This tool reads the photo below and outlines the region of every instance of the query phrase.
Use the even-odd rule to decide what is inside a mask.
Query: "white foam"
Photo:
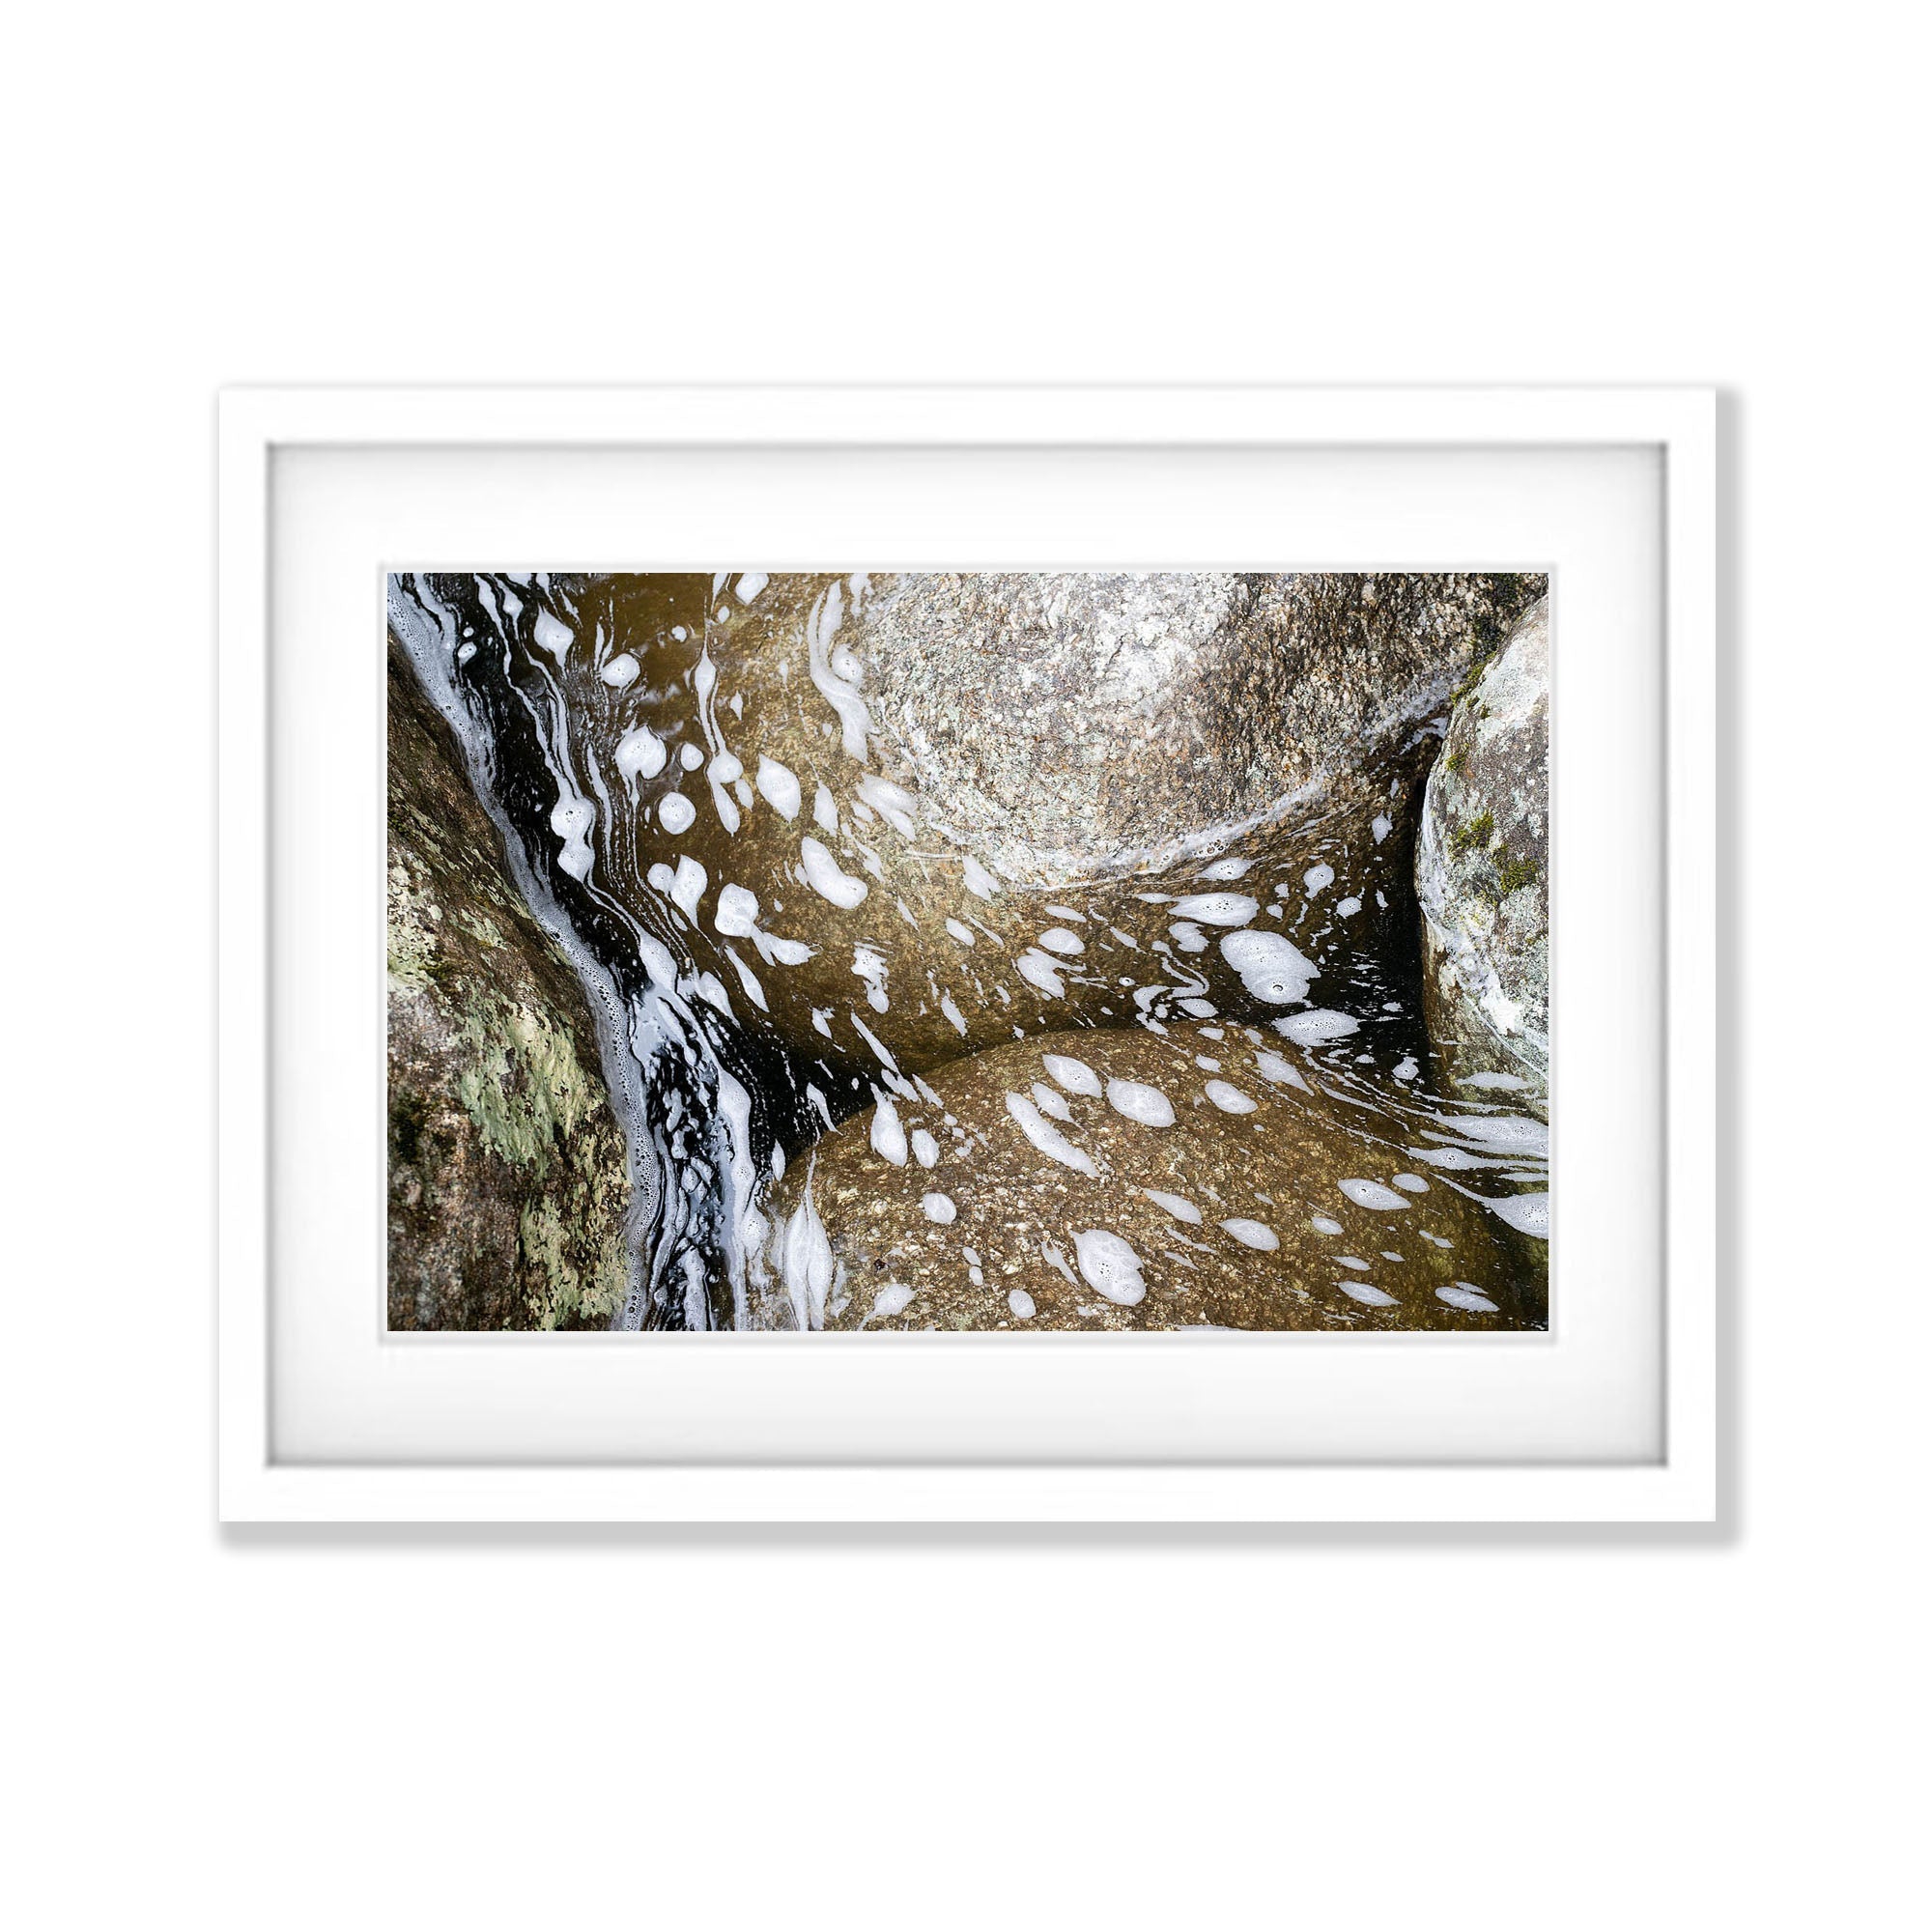
[[[1175,903],[1173,915],[1176,919],[1202,922],[1208,924],[1231,927],[1244,925],[1256,916],[1260,908],[1257,900],[1244,895],[1229,893],[1187,895]]]
[[[930,1170],[936,1165],[939,1155],[938,1146],[933,1136],[923,1127],[913,1131],[910,1140],[912,1154],[922,1169]]]
[[[1361,910],[1362,902],[1360,898],[1352,895],[1339,901],[1334,909],[1336,916],[1343,919],[1351,918]]]
[[[1311,897],[1327,888],[1334,881],[1335,875],[1334,869],[1326,864],[1317,864],[1306,870],[1303,875],[1303,884],[1306,895]]]
[[[1424,1178],[1408,1173],[1402,1173],[1391,1177],[1395,1186],[1407,1192],[1420,1194],[1430,1191],[1430,1184]]]
[[[1039,934],[1038,944],[1051,952],[1068,956],[1080,954],[1085,952],[1085,944],[1077,935],[1064,927],[1053,927]]]
[[[1014,964],[1020,976],[1041,992],[1052,998],[1064,998],[1065,987],[1056,961],[1049,955],[1035,949],[1030,949],[1017,957]]]
[[[1199,925],[1187,921],[1180,921],[1170,925],[1169,932],[1183,952],[1196,953],[1206,951],[1208,943]]]
[[[704,761],[704,754],[696,744],[686,743],[679,748],[679,760],[683,769],[688,772],[696,772]]]
[[[1071,1057],[1048,1052],[1042,1058],[1046,1071],[1065,1091],[1089,1097],[1099,1097],[1103,1089],[1099,1077],[1087,1064]]]
[[[1498,1305],[1472,1285],[1461,1282],[1452,1285],[1439,1287],[1435,1291],[1436,1298],[1452,1306],[1470,1313],[1486,1313],[1498,1312]]]
[[[1393,1076],[1396,1080],[1406,1082],[1415,1079],[1419,1072],[1419,1065],[1412,1056],[1406,1056],[1393,1070]]]
[[[871,946],[855,945],[851,972],[867,983],[868,1003],[874,1010],[882,1013],[888,1010],[890,1002],[886,991],[887,964],[884,955]]]
[[[1217,1079],[1207,1082],[1205,1090],[1208,1097],[1218,1110],[1231,1115],[1243,1115],[1255,1112],[1259,1103],[1230,1083]]]
[[[1486,1201],[1486,1205],[1503,1221],[1520,1232],[1538,1238],[1548,1239],[1549,1231],[1548,1194],[1545,1192],[1522,1194]]]
[[[1359,1207],[1381,1211],[1391,1211],[1406,1208],[1410,1204],[1400,1194],[1379,1182],[1363,1179],[1342,1179],[1337,1184],[1346,1197]]]
[[[1264,1051],[1256,1055],[1256,1069],[1263,1077],[1272,1083],[1291,1086],[1304,1092],[1310,1091],[1305,1080],[1293,1065],[1271,1051]]]
[[[1145,1188],[1147,1196],[1170,1215],[1185,1224],[1199,1226],[1203,1221],[1202,1211],[1184,1197],[1173,1193]]]
[[[628,781],[653,777],[662,770],[667,760],[667,752],[663,741],[647,727],[638,726],[624,736],[615,747],[614,759],[620,774]]]
[[[981,898],[990,899],[999,892],[999,886],[993,875],[974,857],[966,855],[963,866],[964,881],[968,889]]]
[[[864,881],[844,873],[829,850],[817,839],[808,837],[801,841],[801,855],[808,884],[822,897],[840,909],[852,910],[866,898],[869,890]]]
[[[1342,1224],[1329,1217],[1319,1214],[1311,1217],[1311,1225],[1317,1232],[1329,1236],[1340,1236],[1344,1231]]]
[[[657,810],[659,821],[666,831],[673,836],[678,836],[689,830],[696,820],[696,809],[688,798],[675,790],[665,795],[659,802]]]
[[[867,774],[857,786],[858,796],[882,816],[904,838],[912,838],[917,830],[913,813],[918,802],[914,794],[875,774]]]
[[[640,667],[637,658],[629,653],[619,653],[609,660],[599,672],[602,682],[613,689],[625,689],[639,676]]]
[[[1520,1091],[1526,1089],[1529,1083],[1521,1078],[1507,1073],[1492,1071],[1481,1071],[1460,1077],[1457,1084],[1484,1090]]]
[[[893,1317],[902,1313],[914,1297],[916,1291],[911,1287],[896,1283],[888,1283],[875,1297],[868,1319]]]
[[[679,858],[669,895],[693,920],[696,920],[698,903],[708,884],[708,876],[705,867],[686,855]]]
[[[1310,980],[1319,976],[1319,969],[1282,935],[1265,931],[1241,930],[1225,935],[1219,942],[1224,960],[1239,975],[1250,995],[1269,1003],[1284,1005],[1307,999]]]
[[[888,1094],[877,1096],[869,1132],[869,1145],[879,1156],[894,1166],[902,1167],[906,1164],[908,1150],[905,1130],[893,1099]]]
[[[814,822],[829,836],[838,836],[838,817],[836,801],[829,787],[821,781],[816,788],[813,810]]]
[[[1009,1091],[1006,1096],[1009,1113],[1034,1147],[1043,1154],[1076,1172],[1097,1179],[1099,1169],[1090,1154],[1068,1141],[1047,1122],[1030,1099]]]
[[[1279,1018],[1272,1022],[1275,1029],[1296,1044],[1307,1045],[1350,1036],[1359,1030],[1359,1022],[1349,1015],[1332,1010],[1319,1009]]]
[[[1515,1154],[1548,1155],[1548,1128],[1544,1122],[1525,1116],[1435,1116],[1441,1124],[1483,1147]]]
[[[1172,1102],[1157,1087],[1130,1080],[1117,1078],[1108,1080],[1105,1091],[1107,1099],[1118,1113],[1146,1126],[1159,1129],[1172,1125],[1176,1117]]]
[[[1395,1303],[1396,1297],[1368,1283],[1341,1279],[1335,1284],[1343,1293],[1359,1303],[1370,1306],[1389,1306]]]
[[[1236,1217],[1220,1221],[1221,1229],[1239,1243],[1256,1251],[1272,1252],[1279,1248],[1279,1239],[1272,1228],[1256,1220],[1240,1217]]]
[[[1218,861],[1206,867],[1200,875],[1205,882],[1230,882],[1240,879],[1254,865],[1254,860],[1236,857],[1230,857]]]
[[[755,927],[759,909],[757,898],[747,889],[735,884],[726,884],[720,891],[714,923],[720,935],[734,937],[750,936]]]
[[[1385,839],[1392,828],[1392,822],[1386,815],[1377,814],[1370,825],[1375,843],[1379,844]]]
[[[922,1198],[922,1209],[928,1220],[939,1225],[951,1225],[956,1218],[956,1206],[949,1196],[938,1192],[927,1192]]]
[[[1073,1234],[1077,1264],[1081,1275],[1095,1292],[1117,1305],[1133,1306],[1145,1297],[1146,1288],[1140,1259],[1130,1245],[1121,1236],[1106,1230],[1086,1230]]]
[[[1032,1097],[1043,1113],[1061,1122],[1070,1122],[1072,1119],[1071,1109],[1059,1093],[1042,1082],[1035,1082],[1031,1089]]]
[[[1369,1271],[1371,1265],[1366,1260],[1350,1255],[1342,1255],[1335,1258],[1337,1264],[1351,1268],[1365,1273]]]
[[[760,572],[747,572],[740,575],[736,586],[736,594],[742,603],[748,605],[754,601],[768,583],[767,574]]]
[[[940,1011],[963,1037],[968,1032],[967,1024],[956,1003],[949,992],[940,999]]]
[[[1009,1292],[1008,1300],[1010,1312],[1016,1319],[1024,1321],[1033,1319],[1036,1313],[1036,1305],[1032,1296],[1022,1289],[1015,1288]]]
[[[559,664],[563,663],[574,639],[574,634],[556,618],[547,611],[539,611],[533,623],[532,632],[533,639],[538,646],[555,657]]]

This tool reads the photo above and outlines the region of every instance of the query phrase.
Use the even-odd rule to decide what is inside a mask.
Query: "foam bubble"
[[[1222,955],[1253,996],[1272,1004],[1284,1005],[1306,999],[1310,982],[1320,972],[1285,936],[1265,931],[1241,930],[1225,935],[1219,943]]]
[[[1091,1155],[1068,1141],[1045,1120],[1030,1099],[1009,1091],[1006,1096],[1009,1113],[1034,1147],[1043,1154],[1076,1172],[1097,1179],[1098,1168]]]
[[[721,889],[714,922],[717,931],[722,935],[733,937],[749,936],[754,929],[759,909],[757,898],[747,889],[735,884],[727,884]]]
[[[896,1283],[888,1283],[875,1297],[869,1319],[894,1317],[903,1312],[913,1299],[916,1291],[912,1287]]]
[[[1202,1211],[1184,1197],[1173,1193],[1145,1188],[1146,1195],[1171,1216],[1187,1224],[1197,1226],[1203,1223]]]
[[[1056,1090],[1041,1082],[1035,1082],[1031,1089],[1032,1096],[1041,1112],[1058,1121],[1070,1122],[1072,1119],[1071,1108]]]
[[[1271,1051],[1264,1051],[1257,1054],[1255,1061],[1257,1071],[1265,1079],[1274,1084],[1287,1085],[1306,1093],[1310,1091],[1305,1080],[1293,1065]]]
[[[1336,875],[1333,868],[1325,864],[1317,864],[1306,870],[1303,875],[1303,884],[1306,895],[1312,897],[1332,884]]]
[[[1038,941],[1039,945],[1054,952],[1069,956],[1085,952],[1085,944],[1077,935],[1064,927],[1053,927],[1041,933]]]
[[[1279,1238],[1273,1230],[1265,1224],[1249,1218],[1236,1217],[1220,1221],[1219,1225],[1223,1231],[1244,1246],[1263,1252],[1272,1252],[1279,1248]]]
[[[1257,1111],[1258,1104],[1254,1099],[1228,1082],[1216,1079],[1207,1082],[1205,1090],[1208,1097],[1218,1110],[1231,1115],[1243,1115]]]
[[[1390,1211],[1406,1208],[1410,1204],[1400,1194],[1379,1182],[1363,1179],[1342,1179],[1337,1184],[1346,1197],[1359,1207],[1383,1211]]]
[[[852,910],[867,897],[868,889],[864,881],[844,873],[829,850],[817,839],[808,837],[801,841],[801,855],[808,884],[822,897],[842,910]]]
[[[1146,1126],[1159,1128],[1173,1125],[1176,1117],[1172,1103],[1158,1088],[1145,1083],[1117,1078],[1108,1080],[1105,1091],[1107,1099],[1118,1113]]]
[[[1498,1313],[1498,1304],[1470,1284],[1458,1282],[1452,1285],[1438,1287],[1435,1291],[1436,1298],[1449,1305],[1470,1313]]]
[[[1344,1231],[1342,1224],[1329,1217],[1319,1214],[1311,1217],[1311,1225],[1317,1232],[1328,1236],[1340,1236]]]
[[[870,1147],[882,1158],[897,1168],[905,1165],[908,1151],[906,1132],[891,1095],[880,1095],[877,1099],[869,1130]]]
[[[679,792],[672,791],[660,800],[657,809],[659,821],[666,831],[674,837],[689,830],[696,820],[696,809],[690,800]]]
[[[1086,1064],[1068,1056],[1050,1053],[1043,1055],[1043,1064],[1049,1076],[1067,1092],[1089,1097],[1098,1097],[1102,1091],[1099,1076]]]
[[[936,1165],[939,1154],[938,1146],[933,1136],[924,1128],[915,1129],[910,1138],[912,1154],[923,1170],[930,1170]]]
[[[1350,1036],[1359,1030],[1359,1022],[1348,1015],[1334,1010],[1320,1009],[1282,1017],[1272,1022],[1276,1030],[1296,1044],[1307,1045]]]
[[[620,774],[630,781],[653,777],[662,770],[667,760],[667,752],[663,741],[647,727],[639,726],[625,735],[615,747],[614,759]]]
[[[755,781],[756,791],[789,822],[796,818],[802,807],[802,786],[796,775],[785,765],[761,754]]]
[[[640,667],[636,657],[627,652],[615,655],[600,669],[599,676],[606,685],[613,689],[624,689],[636,680],[639,673]]]
[[[1368,1283],[1346,1280],[1336,1282],[1335,1286],[1351,1298],[1361,1304],[1378,1307],[1394,1305],[1396,1297]]]
[[[1486,1205],[1504,1222],[1523,1234],[1548,1240],[1549,1232],[1548,1193],[1543,1192],[1522,1194],[1486,1201]]]
[[[939,1225],[951,1225],[956,1218],[956,1207],[950,1197],[940,1192],[927,1192],[922,1198],[922,1208],[928,1220]]]
[[[1175,903],[1173,916],[1179,920],[1199,921],[1208,924],[1231,927],[1244,925],[1259,913],[1259,902],[1248,895],[1231,893],[1187,895]]]
[[[1143,1300],[1146,1291],[1139,1256],[1122,1237],[1106,1230],[1087,1230],[1073,1234],[1077,1265],[1084,1280],[1106,1299],[1119,1305],[1131,1306]]]
[[[1008,1296],[1009,1307],[1014,1318],[1023,1321],[1032,1320],[1036,1313],[1036,1305],[1032,1296],[1022,1289],[1015,1288],[1009,1291]]]

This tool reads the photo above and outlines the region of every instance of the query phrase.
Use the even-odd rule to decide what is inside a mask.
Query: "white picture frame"
[[[1716,399],[1706,388],[820,388],[237,389],[219,401],[220,1142],[218,1509],[223,1520],[1710,1522],[1719,1507],[1716,1220]],[[1371,1377],[1401,1357],[1292,1352],[1296,1338],[1259,1338],[1247,1352],[1122,1336],[1137,1355],[1082,1353],[1070,1338],[859,1338],[816,1399],[879,1406],[876,1427],[812,1455],[776,1449],[749,1427],[804,1372],[774,1337],[676,1338],[677,1355],[647,1355],[655,1338],[501,1338],[548,1354],[411,1350],[346,1324],[363,1382],[335,1396],[333,1433],[295,1426],[327,1407],[303,1378],[326,1374],[323,1350],[275,1352],[307,1318],[277,1302],[273,1216],[298,1209],[316,1224],[370,1181],[366,1168],[271,1169],[271,1083],[279,1078],[270,917],[290,890],[275,840],[292,816],[270,755],[272,707],[290,673],[274,520],[290,504],[327,505],[328,469],[342,453],[399,463],[448,459],[440,473],[514,524],[520,471],[611,460],[709,465],[724,476],[712,542],[728,526],[731,465],[838,460],[843,474],[916,458],[943,506],[946,468],[996,456],[1007,478],[1089,458],[1151,478],[1167,464],[1210,496],[1209,471],[1246,459],[1332,470],[1337,497],[1376,490],[1388,463],[1463,464],[1470,477],[1541,458],[1622,457],[1654,480],[1659,704],[1638,814],[1661,841],[1656,943],[1642,971],[1658,1015],[1655,1146],[1629,1154],[1660,1163],[1656,1211],[1639,1231],[1658,1275],[1644,1357],[1657,1380],[1645,1453],[1550,1450],[1551,1437],[1440,1429],[1441,1454],[1391,1427],[1388,1456],[1323,1430],[1315,1402],[1292,1453],[1230,1454],[1203,1416],[1183,1417],[1144,1455],[1105,1425],[1108,1401],[1158,1410],[1165,1386],[1248,1386],[1265,1420],[1269,1376]],[[1062,1384],[1073,1423],[1016,1457],[975,1448],[967,1429],[939,1453],[906,1416],[903,1453],[894,1452],[892,1403],[865,1386],[886,1348],[926,1341],[925,1352],[902,1357],[939,1392],[1009,1375],[1020,1350],[1041,1404]],[[748,1423],[739,1454],[700,1431],[645,1457],[613,1422],[607,1454],[587,1435],[511,1429],[501,1391],[528,1374],[556,1410],[624,1417],[644,1374],[704,1387],[703,1423],[727,1432],[736,1401]],[[472,1421],[461,1453],[429,1453],[378,1411],[414,1375],[445,1375],[469,1378]],[[955,555],[826,556],[823,536],[785,541],[768,520],[750,564],[990,563],[978,536]],[[339,625],[301,674],[354,680],[360,644],[380,659],[380,600],[370,578],[368,637]],[[582,542],[551,561],[667,567],[692,554],[616,556],[587,523]],[[1150,533],[1129,555],[1052,553],[1060,564],[1201,562]],[[358,540],[397,564],[489,562],[489,556],[397,554],[379,531]],[[1555,1196],[1563,1211],[1565,1110],[1581,1104],[1557,1076]],[[1515,555],[1420,557],[1411,534],[1404,557],[1452,567],[1540,562]],[[1440,1359],[1446,1388],[1495,1359],[1464,1350]],[[1556,999],[1573,996],[1559,921]],[[1321,557],[1335,569],[1384,563],[1359,552]],[[1598,652],[1595,674],[1613,692],[1623,668]],[[1567,633],[1558,573],[1557,679]],[[1425,496],[1408,528],[1435,528]],[[490,1401],[506,1419],[493,1444]],[[1102,1449],[1083,1459],[1081,1426]]]

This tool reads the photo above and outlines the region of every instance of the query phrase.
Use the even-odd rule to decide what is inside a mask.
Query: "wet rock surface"
[[[1417,896],[1423,916],[1426,985],[1432,1033],[1454,1077],[1491,1085],[1520,1080],[1546,1106],[1548,1061],[1548,607],[1543,598],[1520,620],[1503,646],[1457,698],[1442,749],[1428,781],[1416,851]]]
[[[388,1320],[390,1328],[607,1327],[624,1296],[627,1268],[624,1231],[629,1203],[624,1134],[610,1106],[583,994],[575,971],[533,919],[503,867],[500,843],[474,797],[453,739],[392,647],[388,713]]]
[[[1404,1012],[1409,1080],[1428,1079],[1413,846],[1421,788],[1453,688],[1495,644],[1542,580],[1493,576],[562,576],[504,574],[392,580],[391,616],[425,690],[467,746],[535,904],[588,986],[629,1131],[646,1256],[624,1323],[758,1326],[797,1312],[759,1271],[770,1239],[774,1174],[856,1112],[929,1106],[958,1062],[1084,1028],[1156,1040],[1193,1028]]]
[[[1358,1040],[1299,1047],[1272,1032],[1185,1025],[1161,1037],[1140,1031],[1084,1031],[1007,1045],[954,1064],[934,1076],[931,1102],[891,1103],[847,1122],[789,1169],[769,1203],[774,1227],[764,1259],[775,1321],[833,1328],[1472,1328],[1538,1326],[1545,1319],[1537,1241],[1513,1223],[1536,1225],[1545,1133],[1536,1120],[1429,1102],[1356,1065]]]

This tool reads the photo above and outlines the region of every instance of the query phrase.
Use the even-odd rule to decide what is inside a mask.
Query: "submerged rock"
[[[1503,646],[1457,698],[1441,753],[1428,779],[1416,854],[1417,895],[1424,918],[1425,991],[1433,1035],[1453,1078],[1486,1087],[1520,1086],[1539,1108],[1546,1104],[1548,1065],[1548,609],[1546,597],[1525,613]]]
[[[474,797],[454,740],[391,644],[388,686],[388,1325],[393,1329],[607,1327],[626,1295],[628,1186],[625,1138],[610,1107],[589,1013],[576,973],[533,918],[504,867],[501,842]]]
[[[766,1205],[772,1232],[758,1269],[757,1317],[770,1325],[849,1328],[1479,1328],[1541,1326],[1546,1320],[1542,1123],[1488,1105],[1433,1102],[1391,1078],[1371,1029],[1295,1046],[1272,1032],[1188,1025],[1160,1037],[1140,1030],[1086,1030],[1000,1046],[934,1073],[929,1100],[889,1101],[844,1123],[788,1168]]]

